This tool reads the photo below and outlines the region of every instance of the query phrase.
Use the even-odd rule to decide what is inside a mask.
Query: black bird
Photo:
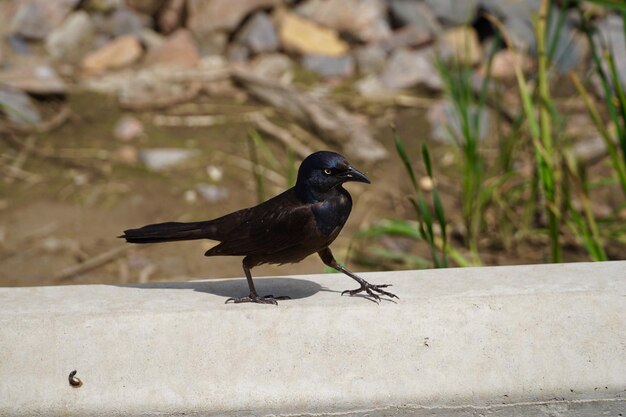
[[[329,247],[341,231],[351,211],[352,201],[350,194],[342,187],[343,183],[351,181],[370,183],[369,179],[361,172],[350,165],[344,157],[334,152],[320,151],[308,156],[299,167],[296,185],[280,194],[254,207],[243,209],[213,220],[187,223],[169,222],[149,225],[136,229],[125,230],[121,237],[132,243],[150,243],[202,239],[216,240],[221,242],[206,252],[205,256],[225,255],[232,256],[244,256],[243,267],[251,293],[246,297],[230,298],[225,302],[232,301],[236,303],[248,302],[276,304],[278,300],[290,297],[258,296],[249,270],[255,266],[267,263],[275,264],[296,263],[316,252],[325,264],[351,277],[359,283],[359,288],[342,292],[351,296],[361,292],[378,301],[381,295],[393,298],[397,296],[382,289],[391,285],[373,285],[338,264]]]

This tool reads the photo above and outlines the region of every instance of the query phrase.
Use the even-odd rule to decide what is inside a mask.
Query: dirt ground
[[[240,161],[249,159],[248,124],[226,124],[209,127],[157,127],[152,122],[158,113],[135,113],[144,124],[145,134],[127,144],[115,139],[112,133],[113,127],[123,113],[112,99],[83,93],[70,96],[69,105],[73,113],[71,120],[49,134],[32,136],[34,146],[68,158],[58,160],[29,156],[21,168],[34,176],[27,180],[6,178],[0,182],[0,286],[21,286],[96,283],[116,283],[232,277],[242,277],[241,259],[237,257],[207,257],[201,256],[213,243],[198,241],[139,246],[126,244],[115,237],[125,229],[162,221],[188,221],[209,219],[258,203],[253,173]],[[353,212],[344,230],[332,247],[336,255],[355,271],[407,267],[403,263],[365,261],[359,254],[367,243],[353,240],[357,231],[383,218],[413,218],[406,197],[409,183],[394,149],[389,123],[394,122],[409,151],[417,156],[421,140],[428,133],[423,109],[407,109],[394,113],[383,112],[370,120],[377,130],[377,137],[389,151],[389,157],[382,162],[370,165],[351,161],[370,176],[372,184],[347,184],[355,202]],[[151,172],[138,162],[129,164],[119,161],[120,150],[129,146],[136,148],[176,147],[198,150],[199,154],[188,163],[162,172]],[[544,262],[547,258],[547,241],[535,239],[508,252],[497,246],[484,245],[484,264],[511,264]],[[255,109],[255,105],[202,101],[167,110],[171,114],[230,114]],[[253,271],[255,276],[318,273],[324,271],[324,266],[315,255],[298,264],[278,266],[260,266]],[[215,184],[228,188],[229,197],[213,204],[189,192],[199,183],[213,183],[206,171],[210,165],[223,171],[223,179]],[[453,222],[458,221],[460,208],[458,181],[442,179],[442,195]],[[437,170],[447,166],[453,177],[455,160],[448,147],[432,145],[433,160]],[[400,238],[391,245],[429,257],[426,248]],[[267,138],[267,143],[277,161],[288,161],[284,147]],[[267,180],[267,198],[286,188],[286,180]],[[565,261],[586,260],[584,252],[575,246],[566,252]],[[0,154],[16,152],[5,143],[0,143]],[[94,266],[79,274],[73,269],[85,263]],[[286,178],[289,167],[284,163],[276,173]],[[69,167],[68,162],[79,162],[83,167]],[[58,108],[60,103],[50,103],[50,108]]]

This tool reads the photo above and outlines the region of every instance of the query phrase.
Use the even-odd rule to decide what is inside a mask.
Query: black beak
[[[349,166],[347,171],[341,174],[341,176],[346,182],[350,181],[359,182],[370,184],[371,182],[366,176],[365,174],[358,170],[350,166]]]

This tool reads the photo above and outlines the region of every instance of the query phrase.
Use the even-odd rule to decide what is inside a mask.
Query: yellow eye
[[[331,170],[329,169],[324,169],[324,174],[329,175],[331,174]]]

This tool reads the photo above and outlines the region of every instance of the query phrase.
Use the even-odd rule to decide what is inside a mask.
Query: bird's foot
[[[249,296],[241,297],[234,297],[228,298],[225,302],[226,304],[232,301],[234,303],[244,303],[249,302],[263,304],[269,304],[278,305],[277,300],[287,300],[291,298],[288,296],[281,296],[275,297],[272,295],[268,295],[261,297],[255,294],[250,294]]]
[[[394,294],[384,290],[383,289],[391,286],[391,284],[386,284],[376,285],[363,281],[360,288],[353,290],[346,290],[341,293],[341,295],[348,294],[351,296],[353,296],[359,293],[364,292],[368,294],[366,295],[372,298],[377,302],[381,300],[380,295],[385,296],[391,298],[399,298]]]

